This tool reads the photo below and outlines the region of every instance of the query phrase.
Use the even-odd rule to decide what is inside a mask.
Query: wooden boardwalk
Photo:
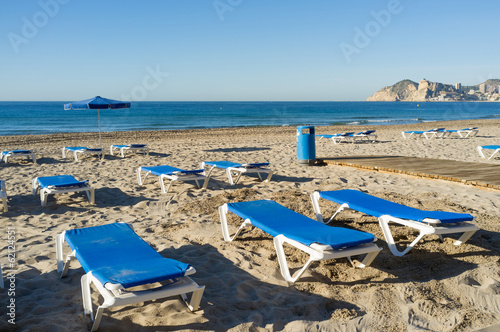
[[[500,190],[500,165],[484,163],[464,162],[449,160],[411,157],[397,156],[350,156],[346,157],[324,158],[318,158],[328,165],[333,165],[346,166],[369,170],[403,174],[426,178],[447,180],[490,189]]]

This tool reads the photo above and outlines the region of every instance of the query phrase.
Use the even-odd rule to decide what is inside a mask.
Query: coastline
[[[500,226],[498,212],[500,193],[441,180],[422,179],[404,175],[373,172],[338,166],[298,166],[296,162],[296,127],[240,127],[230,128],[101,133],[104,151],[109,152],[109,144],[147,143],[151,149],[150,156],[131,156],[124,159],[107,155],[102,161],[92,158],[78,162],[61,158],[61,147],[68,146],[98,147],[98,133],[71,133],[42,135],[0,136],[1,149],[33,149],[39,156],[39,164],[25,163],[0,164],[0,179],[6,180],[10,211],[3,213],[6,224],[16,228],[18,253],[16,298],[18,326],[23,330],[43,329],[85,331],[90,327],[90,319],[84,317],[81,305],[80,278],[83,272],[78,262],[72,262],[68,278],[60,279],[55,270],[55,235],[65,230],[121,221],[131,223],[138,234],[164,256],[192,264],[197,272],[192,277],[198,284],[207,286],[199,313],[192,314],[176,299],[161,300],[105,310],[101,324],[101,330],[148,331],[172,329],[184,331],[308,330],[383,330],[402,331],[416,329],[469,331],[500,324],[498,291],[500,268],[497,254],[500,249]],[[309,217],[315,218],[308,195],[317,190],[348,189],[362,190],[379,197],[422,209],[469,213],[477,218],[472,222],[481,229],[465,244],[456,247],[449,237],[443,243],[430,235],[406,256],[396,257],[389,253],[377,220],[351,211],[343,211],[335,225],[372,233],[378,238],[377,245],[383,249],[371,266],[363,269],[353,269],[345,259],[325,261],[313,265],[297,283],[290,285],[281,278],[271,237],[257,230],[247,231],[239,241],[228,243],[223,241],[216,207],[230,201],[271,199]],[[500,164],[500,159],[487,161],[480,159],[476,150],[477,145],[500,144],[500,120],[463,120],[402,125],[367,126],[316,126],[316,135],[376,129],[379,143],[334,144],[330,141],[316,139],[317,158],[353,155],[395,155]],[[271,182],[265,184],[247,176],[237,186],[230,186],[222,172],[216,172],[204,192],[187,183],[175,183],[170,194],[161,194],[157,178],[150,178],[142,187],[137,184],[135,169],[141,166],[169,165],[186,169],[199,168],[201,161],[228,160],[239,162],[270,162],[275,174]],[[88,179],[96,191],[96,205],[91,206],[81,194],[52,196],[46,209],[40,206],[39,197],[30,195],[32,177],[72,173],[79,180]],[[478,137],[463,139],[403,139],[401,131],[437,128],[458,129],[479,126]],[[287,253],[299,260],[291,263],[297,267],[306,256],[290,248]],[[402,229],[398,234],[400,238],[413,238],[413,232]],[[0,263],[6,264],[7,247],[0,248]],[[332,214],[337,206],[324,204],[324,214]],[[6,320],[0,322],[0,330],[9,329]],[[95,292],[92,297],[94,305],[99,301]]]

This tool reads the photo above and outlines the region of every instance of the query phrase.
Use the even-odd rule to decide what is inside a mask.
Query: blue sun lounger
[[[149,153],[149,149],[146,144],[130,144],[128,145],[111,145],[110,148],[110,155],[113,155],[115,150],[118,150],[120,153],[122,158],[124,158],[127,151],[129,151],[133,153],[135,153],[139,152],[145,154],[143,155],[148,155]]]
[[[185,170],[166,165],[161,166],[141,167],[137,168],[137,177],[139,185],[143,185],[144,181],[149,174],[151,174],[159,176],[159,180],[162,193],[167,193],[170,189],[174,181],[195,181],[198,188],[206,189],[208,184],[209,178],[203,175],[204,171],[203,169],[195,170]],[[170,182],[167,189],[165,191],[164,179],[170,180]],[[146,173],[143,179],[141,176],[141,171],[147,172]],[[204,183],[201,186],[200,182]]]
[[[78,155],[81,154],[86,156],[93,155],[97,155],[101,160],[103,157],[103,152],[101,148],[88,148],[79,146],[77,147],[63,147],[62,150],[62,157],[66,159],[66,152],[72,152],[76,162],[77,160],[78,162]]]
[[[271,200],[252,201],[235,203],[227,203],[219,207],[219,213],[224,240],[233,241],[245,227],[253,226],[273,236],[275,248],[282,276],[285,280],[293,283],[305,272],[312,262],[323,260],[347,257],[353,266],[362,267],[369,266],[381,249],[375,243],[376,237],[371,234],[351,229],[336,227],[331,227],[295,212]],[[292,276],[289,269],[283,246],[285,242],[309,254],[309,261]],[[232,237],[230,234],[227,219],[228,211],[244,219],[240,227]],[[350,256],[363,255],[367,254],[361,263],[354,264]]]
[[[484,150],[493,150],[492,154],[487,158],[489,160],[493,158],[493,156],[499,152],[500,152],[500,145],[487,145],[483,146],[478,146],[477,149],[478,152],[483,159],[486,159],[486,157],[483,151]]]
[[[438,211],[429,211],[421,210],[385,200],[362,192],[357,190],[345,189],[346,190],[326,191],[320,191],[314,192],[311,196],[313,207],[318,221],[323,222],[323,218],[320,210],[319,203],[320,198],[334,202],[341,205],[327,223],[331,222],[336,215],[341,211],[346,208],[361,212],[371,216],[377,217],[387,243],[389,248],[394,255],[398,256],[402,256],[409,252],[413,247],[423,236],[431,234],[437,234],[442,241],[442,234],[463,233],[463,235],[453,244],[458,245],[465,242],[479,229],[474,225],[465,222],[474,220],[473,216],[469,214],[457,213]],[[398,250],[389,226],[390,221],[391,222],[417,229],[420,233],[414,241],[403,251]]]
[[[30,150],[12,150],[8,151],[5,151],[1,152],[0,157],[0,161],[5,161],[3,162],[8,163],[8,160],[14,158],[26,157],[27,161],[28,160],[32,159],[33,163],[36,163],[36,159],[33,152]]]
[[[376,130],[365,130],[367,131],[363,131],[353,134],[352,136],[355,143],[358,139],[362,141],[364,140],[368,141],[375,142],[377,138],[377,134],[375,134]]]
[[[84,269],[86,274],[81,278],[81,284],[84,312],[92,317],[93,322],[92,331],[97,331],[105,308],[120,306],[180,295],[191,311],[196,311],[199,307],[203,292],[205,287],[199,285],[187,276],[196,273],[195,269],[188,264],[164,257],[157,252],[136,234],[127,223],[114,223],[100,226],[69,230],[57,235],[56,240],[57,271],[61,273],[61,278],[66,276],[70,261],[76,258]],[[94,318],[91,296],[90,283],[94,284],[104,299],[103,304],[98,307]],[[131,287],[149,285],[160,281],[162,285],[136,291],[130,290]],[[64,261],[63,249],[64,241],[68,244],[72,251]],[[187,302],[187,293],[192,293],[190,303]]]
[[[273,171],[264,167],[269,165],[269,162],[263,163],[246,163],[244,164],[227,161],[207,161],[201,163],[201,168],[205,170],[204,174],[208,177],[210,177],[213,170],[217,168],[225,170],[226,174],[231,185],[235,185],[240,180],[241,175],[251,173],[257,173],[260,181],[269,182],[273,174]],[[264,180],[262,174],[267,174],[267,178]],[[237,176],[235,180],[233,178],[233,173]],[[210,167],[208,171],[206,171],[206,167]]]
[[[346,133],[330,134],[316,135],[316,137],[323,138],[331,139],[334,143],[335,144],[342,143],[340,142],[349,140],[353,141],[353,135],[356,133],[354,132],[344,132]]]
[[[89,184],[88,180],[83,181],[79,181],[71,175],[57,175],[59,176],[38,177],[33,179],[32,183],[33,195],[35,195],[40,192],[41,205],[46,207],[48,195],[61,193],[76,192],[84,191],[87,194],[90,204],[94,204],[95,200],[95,191]]]

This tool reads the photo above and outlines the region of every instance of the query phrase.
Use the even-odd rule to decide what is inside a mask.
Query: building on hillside
[[[484,93],[486,93],[486,87],[487,87],[485,83],[481,83],[479,86],[479,92]]]

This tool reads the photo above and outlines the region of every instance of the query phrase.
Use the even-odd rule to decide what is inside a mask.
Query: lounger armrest
[[[312,248],[319,251],[323,252],[327,251],[331,251],[334,249],[331,246],[318,243],[313,243],[309,246]]]

